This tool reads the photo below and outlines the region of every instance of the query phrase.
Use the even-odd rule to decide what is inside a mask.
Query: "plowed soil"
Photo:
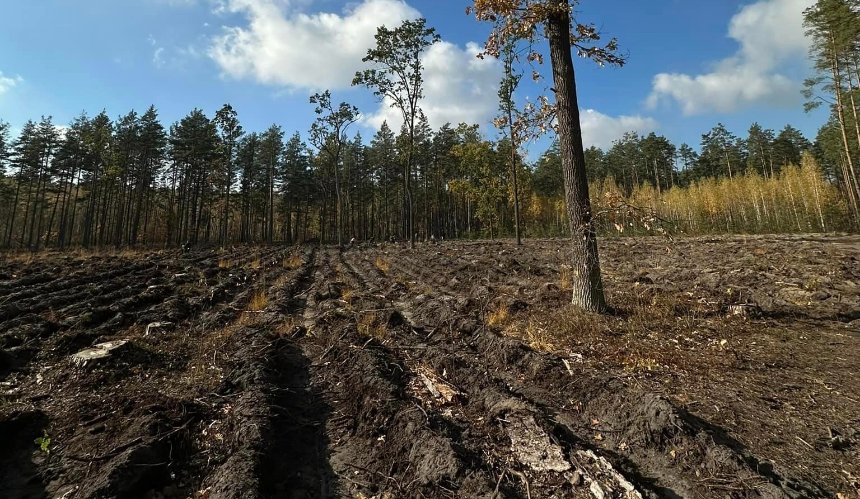
[[[418,245],[362,245],[344,250],[306,246],[88,254],[5,255],[0,266],[0,498],[142,498],[473,497],[477,498],[606,497],[856,497],[860,488],[860,238],[855,236],[681,238],[601,240],[604,280],[613,312],[599,317],[569,308],[568,245],[562,240],[535,240],[518,247],[509,241],[449,242]],[[105,355],[75,359],[75,353],[99,345]]]

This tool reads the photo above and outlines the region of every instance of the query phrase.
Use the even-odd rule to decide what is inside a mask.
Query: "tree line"
[[[234,109],[226,104],[210,118],[198,108],[168,127],[160,123],[154,106],[141,115],[133,111],[113,120],[104,111],[93,117],[82,114],[64,129],[54,125],[49,117],[25,123],[18,137],[10,139],[7,124],[0,125],[0,245],[6,248],[85,247],[115,246],[295,242],[314,240],[336,244],[340,236],[362,240],[410,239],[409,207],[405,192],[405,166],[411,153],[414,168],[410,175],[415,207],[414,231],[420,238],[477,236],[485,227],[497,234],[510,217],[490,212],[485,199],[494,198],[500,208],[505,201],[505,176],[492,176],[507,146],[483,139],[476,125],[445,126],[432,131],[424,114],[418,116],[412,140],[406,127],[395,133],[385,122],[368,142],[360,133],[342,133],[354,116],[354,111],[332,132],[316,122],[304,140],[298,131],[288,136],[278,124],[258,132],[245,132]],[[329,96],[317,95],[321,107],[330,106]]]
[[[807,81],[808,108],[829,104],[832,116],[812,142],[790,124],[777,132],[754,123],[742,138],[720,124],[703,134],[698,150],[656,134],[627,133],[605,151],[595,147],[564,150],[578,134],[578,128],[565,139],[559,128],[560,107],[542,99],[543,108],[517,108],[514,93],[521,77],[518,43],[534,41],[540,24],[569,23],[567,2],[526,2],[520,11],[500,2],[475,8],[478,19],[492,21],[499,36],[489,38],[486,53],[504,61],[505,75],[500,85],[500,113],[495,121],[501,135],[495,141],[483,135],[476,124],[445,125],[433,130],[419,105],[422,95],[421,53],[440,38],[422,19],[404,22],[399,28],[378,30],[375,44],[364,59],[372,68],[357,73],[352,84],[366,87],[401,111],[403,127],[393,131],[386,122],[367,140],[351,128],[358,120],[358,109],[347,103],[336,104],[328,91],[311,96],[317,118],[304,137],[274,125],[263,131],[246,132],[236,111],[228,103],[210,117],[198,108],[168,127],[161,123],[155,106],[111,119],[105,110],[93,117],[82,114],[65,127],[57,127],[49,117],[27,122],[13,139],[8,123],[0,122],[0,248],[80,247],[296,242],[315,240],[341,244],[350,239],[365,240],[518,236],[520,219],[527,235],[563,234],[571,219],[568,181],[592,183],[591,197],[586,183],[577,191],[599,204],[597,228],[610,231],[620,210],[652,206],[651,216],[667,217],[682,225],[679,214],[660,209],[669,195],[679,199],[731,184],[734,193],[744,185],[777,185],[789,166],[814,161],[815,167],[804,166],[803,179],[818,174],[824,183],[805,183],[823,192],[829,218],[820,228],[856,228],[860,217],[860,193],[855,166],[860,159],[860,29],[858,0],[820,0],[803,14],[817,74]],[[576,24],[577,33],[565,43],[601,63],[622,64],[614,39],[602,46],[579,45],[600,40],[593,26]],[[531,165],[522,159],[521,145],[534,124],[557,132],[559,139]],[[802,230],[811,224],[786,223],[798,205],[783,213],[771,202],[768,223],[745,225],[743,230]],[[687,230],[703,231],[726,225],[697,222],[687,209]],[[613,203],[595,200],[594,192],[611,192]],[[574,216],[591,217],[591,207],[582,205]],[[660,203],[642,202],[646,187]],[[567,177],[584,165],[585,177]],[[575,168],[563,166],[565,159],[576,160]],[[528,52],[528,60],[541,59],[538,53]]]
[[[288,135],[278,124],[257,132],[245,132],[233,107],[225,105],[210,117],[197,108],[169,127],[162,124],[154,107],[141,114],[132,111],[113,120],[104,111],[93,117],[81,115],[65,128],[56,127],[48,117],[26,123],[17,138],[10,139],[7,124],[0,124],[0,221],[0,246],[7,248],[81,247],[296,242],[315,240],[327,243],[361,240],[424,238],[497,237],[516,233],[516,199],[522,206],[523,231],[529,235],[560,235],[565,233],[564,192],[560,153],[556,142],[532,164],[526,162],[507,136],[490,141],[475,124],[446,125],[434,130],[420,112],[411,138],[405,125],[397,134],[385,123],[367,140],[357,131],[346,135],[358,112],[349,105],[333,106],[329,93],[314,96],[323,122],[314,124],[304,139],[298,131]],[[830,161],[829,144],[807,139],[791,125],[776,133],[753,123],[746,138],[737,138],[720,123],[703,135],[698,152],[687,144],[677,146],[659,134],[626,134],[605,151],[594,146],[585,150],[587,172],[601,230],[612,232],[611,206],[599,201],[608,188],[617,194],[616,206],[660,207],[642,197],[644,186],[657,196],[697,191],[704,200],[717,185],[708,179],[742,180],[753,175],[764,180],[779,180],[790,165],[800,166],[803,153],[811,155],[831,222],[822,227],[775,221],[744,231],[849,229],[857,220],[850,201],[851,189],[840,169]],[[411,232],[404,166],[410,161],[414,220]],[[684,230],[701,233],[723,226],[703,222],[689,226]],[[770,217],[792,219],[793,211],[773,208]],[[668,220],[680,220],[664,210],[657,210]],[[513,175],[518,177],[517,197],[514,192]],[[798,192],[798,203],[808,197]]]

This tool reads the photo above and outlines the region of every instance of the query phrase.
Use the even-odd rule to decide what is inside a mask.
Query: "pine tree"
[[[201,231],[204,240],[209,241],[211,222],[211,203],[213,189],[209,179],[218,160],[218,138],[215,124],[200,109],[195,109],[171,128],[169,141],[171,146],[170,152],[175,171],[172,189],[176,191],[175,210],[178,225],[174,228],[171,240],[174,244],[196,244],[201,242]]]
[[[371,167],[375,174],[377,185],[382,191],[381,196],[382,208],[380,228],[380,237],[388,241],[393,235],[393,210],[391,203],[398,181],[400,168],[397,160],[396,139],[387,122],[383,122],[379,130],[374,136],[370,144],[369,159]]]
[[[746,166],[746,160],[743,141],[727,129],[722,123],[718,123],[714,128],[702,135],[701,150],[698,163],[697,173],[698,177],[711,177],[726,176],[730,178],[743,172]]]
[[[303,209],[308,209],[307,205],[310,199],[310,191],[312,187],[312,180],[310,176],[310,161],[308,147],[302,140],[298,132],[295,132],[285,145],[281,162],[281,169],[279,173],[281,188],[281,202],[279,211],[284,223],[284,234],[286,242],[293,242],[299,239],[298,233]],[[295,212],[295,222],[293,216]]]
[[[229,224],[231,217],[230,200],[233,184],[236,147],[237,142],[244,132],[239,122],[237,113],[229,104],[225,104],[216,113],[214,120],[218,130],[221,155],[221,161],[223,165],[223,179],[221,180],[222,200],[221,230],[220,239],[222,247],[226,245],[229,235]]]
[[[389,29],[384,26],[377,28],[376,46],[369,49],[362,61],[374,63],[378,68],[369,69],[356,73],[352,84],[369,87],[380,100],[385,100],[400,111],[408,134],[405,168],[403,175],[406,213],[406,227],[411,247],[415,245],[415,208],[411,184],[416,141],[416,127],[420,112],[420,102],[423,95],[422,54],[441,39],[434,29],[426,27],[426,19],[406,20],[397,28]]]
[[[263,194],[265,201],[265,207],[263,215],[264,223],[264,240],[269,244],[273,244],[275,225],[274,219],[275,211],[275,194],[277,174],[281,169],[280,164],[283,152],[283,132],[279,126],[272,125],[260,136],[259,149],[256,156],[260,163],[259,171],[263,172],[264,178]]]
[[[748,154],[746,167],[747,171],[754,171],[764,176],[772,176],[775,174],[774,145],[775,138],[773,130],[765,129],[758,123],[753,123],[749,128],[746,142],[747,152]]]
[[[860,204],[860,184],[856,173],[858,158],[855,144],[860,143],[860,122],[857,118],[857,104],[853,90],[860,87],[860,17],[855,2],[848,0],[820,0],[804,11],[804,25],[807,35],[812,41],[810,51],[817,74],[806,81],[807,111],[828,102],[839,126],[846,166],[843,181],[854,205]],[[834,97],[828,99],[816,94],[819,88]],[[849,116],[854,118],[854,133],[850,132]],[[852,83],[855,76],[858,80],[857,86]]]
[[[344,134],[349,127],[359,119],[358,108],[342,101],[336,109],[332,104],[330,92],[326,90],[325,92],[314,94],[310,99],[310,103],[318,105],[315,109],[317,117],[310,130],[310,141],[325,158],[333,170],[336,203],[335,210],[335,225],[336,239],[338,246],[343,246],[344,210],[344,202],[341,181],[341,164],[343,148],[346,141]]]

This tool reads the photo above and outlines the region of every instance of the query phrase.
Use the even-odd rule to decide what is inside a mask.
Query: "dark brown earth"
[[[368,245],[344,250],[308,247],[78,254],[5,255],[0,269],[0,497],[25,498],[486,497],[856,497],[860,492],[860,240],[855,236],[735,237],[684,239],[608,239],[600,242],[606,288],[613,311],[604,317],[580,313],[566,306],[570,274],[565,241],[444,242],[417,247]],[[103,358],[74,363],[74,353],[110,340],[127,340]]]

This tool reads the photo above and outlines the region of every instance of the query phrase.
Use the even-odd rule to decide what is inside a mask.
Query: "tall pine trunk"
[[[840,128],[845,154],[847,161],[847,170],[850,176],[848,187],[853,189],[853,193],[860,200],[860,187],[857,182],[857,178],[851,154],[851,149],[849,144],[846,123],[844,113],[844,104],[842,82],[842,74],[838,59],[838,55],[835,50],[836,42],[832,34],[831,37],[831,43],[834,48],[833,58],[831,68],[833,79],[834,89],[836,100],[836,105],[837,117]]]

